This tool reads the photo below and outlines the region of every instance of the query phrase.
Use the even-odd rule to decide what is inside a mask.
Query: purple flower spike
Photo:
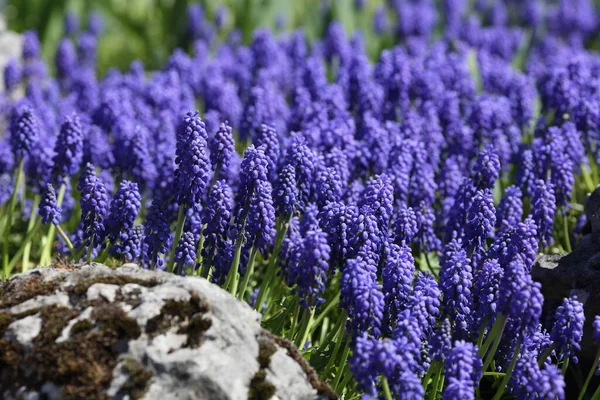
[[[477,352],[477,348],[474,344],[461,341],[456,341],[444,364],[447,384],[442,394],[442,399],[447,400],[462,400],[475,399],[475,388],[483,375],[482,366],[482,361]]]
[[[177,264],[177,273],[183,274],[186,266],[194,266],[196,258],[196,249],[197,245],[195,239],[194,234],[190,232],[184,232],[179,242],[174,255],[174,259]]]
[[[583,328],[585,319],[583,307],[582,303],[574,298],[565,298],[556,311],[555,318],[555,322],[550,335],[558,350],[562,352],[563,357],[568,358],[573,357],[575,362],[577,362],[577,358],[572,356],[580,350],[580,344],[583,334]]]
[[[40,136],[40,130],[36,116],[31,108],[25,107],[20,113],[16,119],[16,123],[12,126],[10,140],[11,147],[16,160],[20,160],[32,151],[36,146]]]
[[[78,172],[83,158],[83,129],[82,124],[79,118],[75,113],[70,116],[66,117],[60,129],[55,148],[56,153],[53,159],[54,165],[53,174],[59,182],[69,176]]]
[[[42,218],[42,223],[45,224],[51,223],[55,225],[59,225],[61,210],[57,203],[56,193],[53,186],[49,183],[48,183],[42,197],[41,201],[39,205],[39,214]]]
[[[177,134],[176,159],[175,160],[177,167],[174,178],[174,186],[177,202],[180,206],[189,207],[198,206],[201,202],[208,184],[210,164],[209,158],[207,152],[207,135],[203,121],[198,116],[198,112],[188,112],[179,127]]]
[[[141,207],[141,197],[136,183],[126,181],[122,181],[110,204],[110,212],[106,222],[106,230],[108,238],[113,247],[111,247],[111,253],[118,255],[123,254],[126,247],[130,246],[129,241],[133,228],[135,220]]]
[[[83,227],[83,242],[86,247],[92,246],[97,249],[97,244],[104,236],[105,227],[104,221],[108,213],[108,194],[102,182],[97,178],[93,165],[87,164],[80,176],[77,189],[81,192],[80,203],[81,207]]]

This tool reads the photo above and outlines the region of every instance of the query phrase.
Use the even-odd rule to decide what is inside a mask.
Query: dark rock
[[[550,330],[556,308],[567,297],[574,297],[583,303],[585,317],[584,332],[581,344],[581,350],[578,354],[579,364],[576,368],[581,368],[585,377],[592,366],[599,344],[592,341],[593,331],[592,323],[596,315],[600,315],[600,232],[594,232],[583,237],[572,253],[559,255],[539,255],[532,269],[532,276],[534,280],[540,282],[545,300],[544,306],[546,317],[546,325]],[[578,384],[573,378],[573,374],[567,374],[567,399],[578,395]],[[596,376],[591,383],[592,387],[600,385],[600,377]]]

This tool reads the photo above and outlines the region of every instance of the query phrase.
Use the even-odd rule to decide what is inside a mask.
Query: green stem
[[[204,246],[205,238],[204,232],[206,228],[207,224],[203,224],[200,237],[197,253],[197,262],[200,267],[198,268],[198,272],[200,276],[204,277],[205,279],[209,277],[208,276],[210,271],[210,266],[208,263],[206,267],[203,264],[203,260],[202,251]]]
[[[306,342],[309,335],[309,331],[310,327],[315,311],[315,307],[309,307],[308,309],[304,309],[303,314],[302,323],[300,329],[296,338],[296,347],[302,350]]]
[[[314,320],[311,326],[311,334],[315,329],[319,328],[318,327],[329,312],[335,307],[339,304],[340,298],[340,293],[338,292],[332,301],[330,301],[328,305],[326,307]]]
[[[592,396],[591,400],[600,400],[600,385],[596,390]]]
[[[563,213],[563,232],[565,236],[566,251],[570,253],[572,250],[570,242],[570,238],[568,224],[568,215],[565,213]]]
[[[329,330],[330,319],[328,318],[324,318],[322,323],[320,325],[320,333],[318,338],[318,342],[319,346],[323,343],[328,335],[326,334]],[[311,325],[311,333],[315,331],[317,325],[313,322]]]
[[[589,173],[584,165],[582,165],[581,168],[583,178],[587,189],[590,193],[594,191],[595,189],[595,185],[594,185]]]
[[[516,346],[514,350],[512,358],[510,364],[502,381],[498,390],[492,400],[500,400],[510,379],[518,358],[520,354],[521,343],[521,339],[519,338]]]
[[[546,350],[539,359],[538,362],[538,364],[541,368],[543,365],[547,358],[551,356],[552,352],[556,347],[556,346],[553,342]]]
[[[484,372],[483,375],[485,376],[489,376],[500,377],[505,375],[505,373],[499,372]]]
[[[9,273],[12,271],[18,261],[23,253],[25,247],[24,244],[32,240],[34,235],[41,225],[41,219],[38,219],[32,229],[28,231],[22,245],[12,258],[9,263],[8,267]]]
[[[338,338],[332,353],[329,357],[329,360],[325,367],[321,376],[322,379],[326,379],[336,359],[338,353],[341,346],[344,341],[344,334],[346,326],[347,318],[346,312],[343,312],[338,319],[336,326],[334,329],[335,334],[329,341],[326,339],[325,343],[320,346],[320,349],[324,352],[330,340]]]
[[[41,266],[48,265],[51,263],[51,259],[52,245],[53,245],[56,232],[55,231],[55,227],[52,223],[49,227],[45,240],[43,249],[41,254],[40,261]],[[61,183],[57,200],[58,207],[61,207],[65,195],[66,189],[66,183]]]
[[[229,271],[225,284],[224,288],[229,288],[230,293],[235,296],[237,292],[237,289],[239,281],[239,272],[238,272],[241,255],[243,235],[243,229],[241,229],[237,239],[236,240],[236,248],[233,260],[231,265]]]
[[[437,398],[439,382],[442,375],[442,370],[444,369],[440,367],[438,371],[434,374],[432,386],[429,395],[428,399],[430,400],[434,400]]]
[[[271,255],[265,276],[261,284],[254,308],[256,310],[261,310],[268,292],[269,285],[275,272],[276,261],[277,261],[283,242],[288,229],[292,214],[289,214],[285,219],[280,229],[277,233],[277,235],[274,249]]]
[[[569,358],[566,358],[563,362],[563,364],[561,370],[563,377],[565,376],[569,365]]]
[[[338,365],[343,366],[345,366],[345,368],[339,367],[337,374],[336,372],[336,377],[334,381],[334,390],[339,393],[339,389],[338,388],[341,377],[346,373],[349,373],[349,365],[347,365],[347,361],[350,351],[350,347],[348,343],[347,343],[343,353],[340,361]]]
[[[438,369],[441,368],[441,364],[437,361],[432,361],[430,367],[427,372],[422,381],[423,383],[424,390],[426,391],[429,385],[429,381],[432,375],[436,373],[437,373]]]
[[[490,331],[487,338],[479,352],[480,357],[485,360],[483,370],[485,372],[493,360],[495,354],[502,338],[502,334],[504,330],[507,318],[503,314],[499,314]],[[488,353],[488,348],[490,350]]]
[[[166,271],[172,273],[174,269],[174,255],[180,239],[182,235],[186,216],[186,207],[180,205],[179,209],[177,222],[174,241],[171,250],[169,254],[169,258]]]
[[[298,299],[295,303],[295,309],[293,314],[289,337],[292,338],[296,335],[295,334],[301,308],[299,300],[298,296],[293,296]]]
[[[254,272],[254,268],[255,260],[258,250],[257,246],[252,246],[249,257],[247,266],[241,286],[237,297],[242,300],[244,299],[244,296],[247,289],[250,278]]]
[[[96,257],[97,262],[99,263],[103,263],[108,259],[109,255],[109,245],[107,245],[98,257]],[[90,248],[88,248],[88,255],[89,253],[91,248],[94,248],[92,247],[93,243],[91,241],[90,243]]]
[[[381,376],[381,381],[385,397],[386,400],[391,400],[393,399],[388,382],[387,378],[384,375]]]
[[[483,341],[483,338],[485,334],[487,325],[488,323],[489,317],[485,317],[482,323],[482,326],[481,326],[479,335],[477,341],[477,348],[480,349],[481,349]]]
[[[9,206],[6,210],[6,226],[4,230],[3,236],[3,270],[5,279],[8,279],[10,271],[9,270],[9,248],[10,236],[12,225],[12,218],[17,201],[17,197],[18,193],[21,176],[23,172],[24,158],[21,158],[16,172],[16,176],[14,185],[13,190],[10,201]]]
[[[91,263],[92,259],[94,243],[95,235],[93,233],[90,239],[90,244],[88,247],[87,256],[86,258],[88,263]],[[108,253],[108,248],[103,251],[101,255],[105,257]]]
[[[60,226],[61,225],[56,225],[56,229],[65,242],[71,253],[72,257],[75,257],[76,255],[75,249],[68,236]],[[91,245],[90,248],[92,247]]]
[[[580,393],[578,399],[579,400],[583,400],[583,398],[586,392],[590,382],[596,371],[598,364],[600,360],[600,346],[596,354],[595,360],[592,366]]]
[[[34,227],[37,220],[37,212],[40,201],[40,197],[37,193],[34,197],[28,225],[27,230],[28,232]],[[31,248],[31,241],[26,241],[23,253],[22,265],[21,268],[22,272],[26,272],[29,268],[29,260]]]
[[[349,366],[348,363],[344,369],[344,374],[345,376],[341,383],[337,385],[336,392],[340,393],[344,391],[346,388],[349,382],[351,381],[353,377],[352,373],[349,373]],[[350,394],[347,398],[352,399],[351,395]],[[356,390],[353,391],[356,392]],[[358,397],[353,397],[356,398]]]

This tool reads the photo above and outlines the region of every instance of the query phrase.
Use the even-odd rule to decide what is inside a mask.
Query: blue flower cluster
[[[24,214],[33,219],[25,238],[33,238],[39,220],[50,225],[44,246],[56,253],[65,251],[52,235],[56,228],[74,256],[99,261],[136,262],[145,268],[204,276],[264,313],[265,326],[307,348],[306,355],[340,394],[405,399],[472,399],[489,395],[522,398],[565,398],[565,373],[577,362],[586,321],[582,303],[576,298],[565,299],[553,316],[544,305],[541,286],[530,275],[538,252],[567,252],[581,236],[571,228],[583,225],[582,202],[597,182],[600,157],[600,56],[585,47],[598,32],[597,11],[590,0],[577,0],[577,8],[562,0],[543,8],[540,1],[435,1],[393,0],[374,9],[373,31],[348,38],[339,22],[330,22],[323,38],[309,42],[303,30],[277,36],[265,29],[255,30],[248,46],[241,43],[238,31],[216,36],[228,18],[227,9],[220,9],[214,28],[199,5],[189,6],[187,32],[193,53],[175,50],[161,70],[148,73],[138,61],[127,71],[110,70],[104,77],[96,76],[96,64],[101,21],[94,15],[84,32],[70,13],[51,70],[40,60],[40,43],[33,30],[24,34],[22,58],[6,64],[0,111],[7,132],[0,138],[0,209],[10,217]],[[373,53],[372,36],[388,44],[380,53]],[[593,324],[594,341],[600,338],[598,316]],[[355,10],[368,10],[365,2],[356,1]],[[50,261],[50,252],[43,250],[40,259]]]

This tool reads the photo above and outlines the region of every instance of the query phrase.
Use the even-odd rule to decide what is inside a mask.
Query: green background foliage
[[[52,65],[57,42],[63,34],[64,17],[68,9],[81,17],[81,27],[85,28],[88,15],[92,12],[98,12],[104,19],[105,30],[98,46],[98,72],[103,75],[111,66],[126,70],[134,59],[142,60],[147,69],[157,69],[162,67],[173,49],[179,47],[189,50],[190,44],[186,36],[186,9],[190,3],[202,4],[207,20],[213,21],[219,5],[224,4],[229,10],[227,24],[218,34],[220,39],[225,39],[234,26],[240,29],[247,44],[251,39],[253,30],[258,27],[267,27],[276,32],[276,20],[281,17],[285,23],[284,31],[289,31],[302,26],[310,40],[322,36],[329,22],[334,19],[340,21],[349,34],[359,29],[363,32],[368,51],[371,55],[378,54],[382,39],[376,39],[370,28],[373,14],[377,6],[385,2],[378,0],[367,1],[362,11],[356,10],[354,0],[206,0],[200,1],[180,0],[7,0],[4,11],[9,29],[21,32],[28,29],[36,29],[43,44],[43,58]]]

